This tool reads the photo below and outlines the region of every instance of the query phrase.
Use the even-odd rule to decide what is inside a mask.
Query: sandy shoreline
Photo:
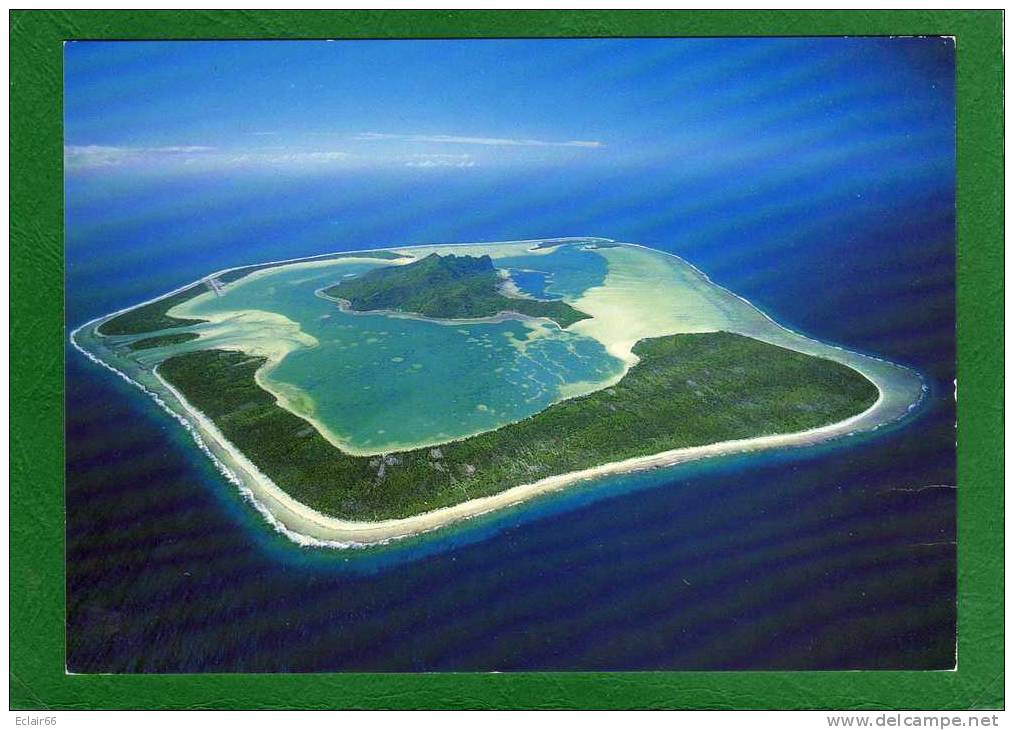
[[[378,545],[430,532],[446,526],[524,502],[586,480],[678,465],[701,459],[777,448],[809,446],[854,433],[856,424],[880,404],[882,397],[867,411],[840,422],[797,433],[766,436],[677,449],[545,478],[529,484],[518,485],[498,493],[408,517],[372,522],[355,522],[327,516],[295,500],[276,485],[227,440],[210,420],[186,401],[180,393],[159,376],[161,382],[192,421],[204,444],[212,444],[216,459],[224,466],[223,473],[234,477],[248,489],[253,502],[275,527],[300,544],[339,548]]]
[[[536,482],[511,487],[499,493],[404,518],[359,523],[326,516],[298,502],[277,486],[219,432],[218,428],[154,371],[144,384],[87,351],[75,339],[80,332],[120,313],[115,312],[82,325],[70,335],[74,346],[92,360],[108,368],[143,390],[188,428],[200,448],[213,459],[224,475],[233,482],[274,527],[298,544],[340,548],[380,544],[431,531],[496,510],[502,509],[586,480],[670,466],[706,458],[778,448],[803,447],[861,432],[867,432],[899,419],[916,406],[924,389],[916,373],[888,362],[822,343],[782,327],[747,301],[710,282],[703,273],[672,254],[645,249],[672,258],[693,270],[703,281],[738,299],[759,316],[758,322],[745,324],[740,329],[758,330],[743,333],[771,343],[838,361],[860,372],[878,388],[878,399],[869,409],[843,421],[796,433],[771,435],[672,450],[540,479]],[[411,248],[441,248],[445,246],[419,246],[386,248],[395,251]],[[510,244],[530,244],[538,241],[517,241]]]
[[[332,296],[325,294],[325,289],[332,287],[328,286],[317,289],[314,293],[318,298],[336,305],[344,313],[354,316],[380,316],[426,322],[446,326],[464,326],[478,324],[493,324],[508,321],[551,323],[559,327],[556,321],[548,317],[537,317],[513,311],[501,311],[493,315],[478,317],[450,319],[433,317],[404,311],[384,309],[364,310],[357,310],[351,307],[349,300]]]
[[[678,465],[702,459],[781,448],[811,446],[862,431],[872,430],[896,418],[881,422],[878,415],[885,402],[883,391],[873,405],[865,411],[842,421],[801,432],[763,436],[671,450],[544,478],[532,483],[515,486],[498,493],[408,517],[372,522],[348,521],[324,515],[295,500],[276,485],[227,440],[210,420],[187,402],[175,389],[159,377],[163,385],[192,421],[204,442],[217,446],[215,456],[227,466],[227,473],[236,474],[249,491],[253,501],[275,526],[296,542],[327,547],[361,547],[382,544],[425,533],[497,510],[522,503],[540,495],[551,493],[582,481]]]

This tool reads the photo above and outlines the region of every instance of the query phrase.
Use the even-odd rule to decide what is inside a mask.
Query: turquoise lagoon
[[[873,428],[905,416],[923,396],[921,378],[909,369],[805,337],[780,326],[746,301],[713,283],[699,271],[677,257],[635,245],[580,239],[546,249],[527,242],[449,245],[391,249],[405,255],[397,260],[372,257],[369,251],[349,256],[281,262],[255,271],[213,292],[211,288],[170,310],[176,317],[206,320],[199,325],[167,331],[195,331],[201,337],[184,344],[139,351],[128,356],[149,372],[167,357],[197,349],[233,349],[267,360],[256,376],[261,386],[275,395],[281,405],[306,420],[336,446],[351,454],[368,455],[432,446],[484,432],[531,416],[560,400],[592,392],[615,383],[637,359],[631,349],[641,339],[677,333],[728,331],[851,366],[876,383],[881,395],[876,406],[850,422],[855,430]],[[508,314],[479,320],[431,320],[411,314],[348,312],[319,292],[337,282],[381,266],[395,266],[432,253],[492,256],[500,270],[510,273],[518,295],[562,299],[590,316],[563,329],[553,321]],[[113,338],[112,346],[122,355],[122,338]]]
[[[565,330],[548,320],[456,321],[443,322],[399,315],[350,313],[316,293],[340,280],[392,262],[379,259],[341,258],[325,261],[305,261],[260,270],[226,286],[219,297],[210,291],[173,310],[174,315],[207,319],[209,323],[187,328],[202,335],[191,343],[137,353],[150,366],[173,354],[212,347],[231,348],[269,357],[269,365],[260,372],[261,382],[290,410],[312,421],[333,443],[354,454],[380,453],[437,444],[490,430],[534,414],[578,388],[592,389],[617,377],[625,366],[594,338]],[[523,246],[490,247],[498,267],[510,271],[539,271],[536,290],[540,297],[573,300],[605,280],[607,261],[592,249],[569,245],[547,252],[526,254]],[[522,276],[517,288],[526,295],[536,293]]]

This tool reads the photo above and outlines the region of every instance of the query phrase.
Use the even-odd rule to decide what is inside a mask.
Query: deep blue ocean
[[[226,174],[167,179],[82,173],[67,179],[67,328],[169,290],[219,268],[276,259],[387,245],[589,235],[635,242],[679,254],[792,329],[914,367],[928,379],[930,395],[906,421],[881,431],[813,448],[728,458],[588,484],[418,539],[378,549],[346,551],[300,548],[274,532],[197,449],[186,432],[143,393],[67,347],[67,666],[74,672],[299,672],[338,671],[948,668],[954,665],[955,622],[954,198],[936,175],[866,185],[859,169],[854,180],[798,181],[800,206],[776,206],[748,185],[719,209],[687,203],[716,192],[720,179],[689,188],[663,169],[572,174],[548,169],[525,175],[475,170],[466,175],[432,172],[317,177]],[[743,170],[741,174],[777,179],[777,171]]]

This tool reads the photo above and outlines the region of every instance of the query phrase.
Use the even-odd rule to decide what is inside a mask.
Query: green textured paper
[[[995,708],[1003,705],[1003,312],[1002,12],[996,11],[229,11],[15,11],[10,14],[11,150],[11,210],[10,703],[12,708],[698,708]],[[73,39],[720,36],[732,35],[946,35],[957,37],[958,161],[958,486],[958,670],[950,672],[713,672],[458,674],[172,675],[73,676],[65,674],[63,213],[62,130],[62,42]]]

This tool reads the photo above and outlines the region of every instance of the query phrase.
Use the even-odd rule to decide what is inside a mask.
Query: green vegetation
[[[547,301],[507,297],[498,291],[499,276],[489,255],[479,257],[432,254],[408,265],[377,268],[353,279],[345,280],[325,290],[325,295],[346,300],[351,309],[359,311],[391,310],[416,313],[424,316],[443,319],[455,319],[489,317],[501,312],[510,311],[534,317],[545,317],[555,320],[562,328],[589,317],[562,301]]]
[[[109,336],[141,334],[168,328],[199,324],[205,320],[176,318],[168,315],[168,310],[175,306],[191,299],[206,291],[206,284],[199,282],[170,296],[134,308],[115,316],[99,325],[98,330],[100,334]]]
[[[253,375],[265,360],[218,349],[175,356],[158,367],[162,376],[183,392],[191,403],[212,419],[228,438],[277,484],[301,502],[326,514],[359,521],[407,516],[497,492],[514,485],[614,461],[727,440],[803,430],[839,421],[867,409],[877,399],[876,387],[857,372],[843,365],[728,333],[674,335],[641,341],[634,350],[641,360],[618,384],[605,390],[559,403],[525,420],[457,442],[383,456],[359,457],[345,454],[325,440],[313,426],[276,404],[275,398],[256,384]]]
[[[132,342],[128,345],[128,349],[132,351],[136,351],[177,344],[181,344],[198,338],[199,334],[188,332],[182,332],[150,337]]]

